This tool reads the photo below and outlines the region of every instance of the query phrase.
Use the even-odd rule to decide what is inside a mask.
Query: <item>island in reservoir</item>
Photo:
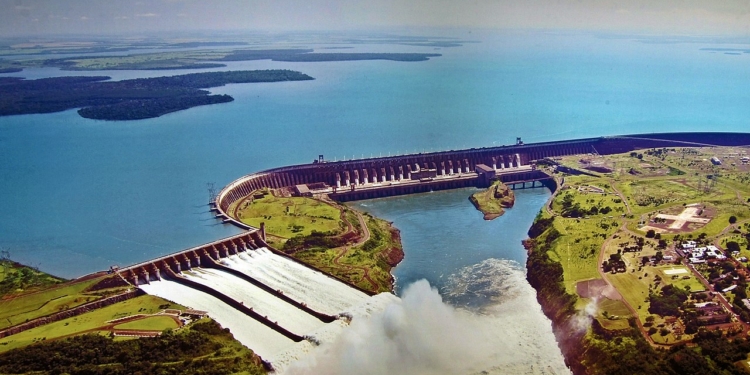
[[[515,202],[515,195],[511,189],[500,181],[496,181],[487,189],[473,194],[468,198],[476,208],[484,214],[484,220],[490,220],[502,216],[506,208],[512,208]]]

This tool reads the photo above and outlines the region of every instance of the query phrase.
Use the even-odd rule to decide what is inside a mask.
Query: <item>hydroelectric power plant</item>
[[[238,340],[252,349],[277,369],[304,355],[311,347],[333,339],[350,321],[366,317],[397,298],[387,293],[376,295],[348,284],[270,247],[266,242],[265,227],[254,228],[240,222],[232,210],[256,190],[265,188],[282,189],[293,195],[325,195],[340,202],[473,186],[486,186],[494,179],[499,179],[515,189],[541,184],[553,190],[557,187],[554,178],[536,167],[543,161],[554,164],[554,157],[579,154],[613,154],[648,148],[677,147],[733,146],[750,144],[750,135],[721,133],[676,133],[608,137],[530,144],[518,140],[516,145],[332,162],[320,158],[309,164],[276,168],[244,176],[226,186],[211,203],[218,219],[245,229],[241,234],[120,269],[120,275],[144,291],[208,313],[225,327],[229,328]]]

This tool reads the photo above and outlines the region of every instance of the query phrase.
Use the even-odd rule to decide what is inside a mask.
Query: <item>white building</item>
[[[696,241],[684,241],[683,243],[682,241],[681,247],[684,249],[694,249],[697,245]]]

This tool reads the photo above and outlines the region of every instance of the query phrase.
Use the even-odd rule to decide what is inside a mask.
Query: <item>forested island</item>
[[[82,117],[103,120],[134,120],[158,117],[168,113],[203,105],[228,102],[234,100],[230,95],[211,95],[201,88],[219,87],[231,83],[247,83],[312,80],[313,78],[305,74],[289,70],[258,70],[250,71],[207,72],[167,77],[147,78],[117,81],[107,81],[111,78],[105,76],[91,77],[60,77],[29,80],[7,77],[0,78],[0,116],[56,112],[74,108],[81,108],[78,112]]]
[[[496,180],[488,189],[473,194],[468,198],[476,208],[484,214],[484,220],[492,220],[503,215],[506,208],[509,208],[513,206],[515,202],[515,196],[512,190],[500,181]]]
[[[185,69],[198,69],[222,67],[227,66],[221,62],[238,61],[269,60],[284,62],[323,62],[369,60],[385,60],[407,62],[425,61],[432,57],[442,56],[438,54],[418,53],[317,53],[312,49],[241,49],[226,51],[199,51],[154,53],[122,56],[92,57],[79,57],[56,59],[47,59],[42,61],[41,66],[56,67],[66,70],[158,70]]]

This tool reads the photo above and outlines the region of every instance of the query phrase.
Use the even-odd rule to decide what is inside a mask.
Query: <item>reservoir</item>
[[[521,136],[526,143],[618,134],[681,131],[744,131],[750,118],[750,63],[750,54],[728,55],[700,50],[717,45],[705,40],[680,41],[572,33],[476,33],[455,35],[474,41],[455,48],[394,45],[347,45],[352,52],[437,52],[443,55],[423,62],[361,61],[313,63],[290,63],[266,61],[236,62],[222,69],[295,69],[316,78],[312,81],[230,85],[210,90],[235,97],[231,103],[193,108],[149,120],[112,122],[83,119],[73,110],[48,114],[0,117],[0,212],[0,248],[9,251],[12,259],[63,277],[73,277],[119,265],[129,265],[238,233],[237,228],[219,223],[208,210],[211,182],[216,190],[244,174],[284,165],[308,163],[322,153],[328,161],[509,144]],[[398,323],[409,317],[425,323],[438,311],[446,332],[458,334],[478,325],[491,334],[456,343],[440,358],[482,351],[470,342],[483,342],[495,349],[478,359],[479,371],[505,369],[506,373],[563,373],[562,358],[554,343],[550,323],[544,318],[524,274],[525,251],[519,242],[550,193],[543,189],[518,190],[516,206],[495,221],[485,222],[467,199],[472,190],[458,190],[359,202],[355,206],[391,221],[400,229],[406,254],[403,263],[395,269],[396,285],[403,307],[380,321]],[[115,79],[184,74],[190,71],[112,72],[85,72],[86,75],[111,75]],[[4,75],[35,78],[78,74],[45,68]],[[451,344],[453,337],[432,337],[432,325],[425,324],[413,335]],[[386,348],[390,338],[368,325],[356,328],[382,338]],[[195,304],[214,305],[208,298]],[[304,320],[288,323],[308,326]]]
[[[451,277],[464,268],[473,266],[487,259],[502,259],[510,261],[520,269],[525,267],[526,251],[520,242],[527,237],[526,232],[551,193],[546,188],[524,189],[515,190],[516,200],[514,207],[507,210],[503,216],[491,221],[484,221],[481,214],[467,198],[479,189],[469,188],[355,202],[351,206],[389,221],[400,230],[406,258],[394,269],[397,293],[406,286],[420,279],[426,279],[431,285],[443,289],[451,285]]]
[[[0,201],[0,248],[9,251],[12,259],[64,277],[75,277],[116,265],[125,266],[238,233],[236,228],[218,223],[208,211],[209,182],[218,189],[244,174],[284,165],[309,163],[320,154],[332,160],[511,144],[520,136],[526,143],[618,134],[679,131],[744,131],[749,117],[750,54],[735,56],[701,50],[715,45],[710,42],[670,43],[627,37],[610,38],[592,34],[495,32],[463,34],[456,30],[455,38],[473,40],[460,47],[438,49],[421,46],[347,44],[351,52],[415,52],[443,54],[424,62],[363,61],[302,63],[263,61],[234,62],[222,70],[259,69],[294,69],[316,78],[312,81],[228,85],[210,90],[235,97],[232,103],[198,107],[147,120],[111,122],[83,119],[73,110],[56,113],[0,117],[0,190],[5,198]],[[65,75],[111,75],[114,79],[183,74],[193,71],[123,71],[67,72],[46,67],[0,76],[41,77]]]

